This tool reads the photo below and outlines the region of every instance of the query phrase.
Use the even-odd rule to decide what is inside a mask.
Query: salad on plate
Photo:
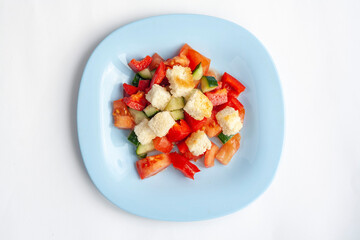
[[[118,128],[131,130],[128,139],[136,147],[136,154],[139,158],[135,165],[141,179],[145,179],[158,173],[172,165],[187,177],[193,179],[195,174],[201,170],[195,165],[196,161],[204,157],[204,164],[206,168],[213,167],[216,158],[222,164],[227,165],[239,148],[241,136],[238,131],[242,130],[245,113],[244,105],[236,98],[245,90],[245,86],[238,80],[226,72],[221,76],[209,68],[211,60],[185,44],[181,49],[178,55],[165,61],[161,56],[156,53],[139,60],[132,59],[127,65],[136,73],[130,84],[123,83],[123,98],[113,102],[113,113],[114,125]],[[210,138],[218,137],[222,143],[221,147],[217,146]],[[162,154],[147,155],[156,150]]]

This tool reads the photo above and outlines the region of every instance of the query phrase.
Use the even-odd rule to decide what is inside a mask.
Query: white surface
[[[359,96],[360,80],[359,70],[360,62],[360,1],[235,1],[178,1],[172,2],[138,0],[134,1],[20,1],[0,0],[0,110],[0,239],[216,239],[360,239],[360,100]],[[261,197],[246,208],[229,216],[207,221],[187,223],[163,222],[141,218],[127,213],[114,206],[99,193],[91,182],[84,168],[78,148],[75,119],[78,86],[85,63],[96,45],[113,30],[132,21],[153,15],[182,12],[207,14],[220,17],[236,22],[254,33],[264,44],[272,55],[282,80],[286,109],[286,137],[281,164],[273,183]]]

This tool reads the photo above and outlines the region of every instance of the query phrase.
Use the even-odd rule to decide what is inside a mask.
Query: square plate
[[[117,29],[104,39],[93,52],[85,68],[79,90],[77,119],[79,142],[84,162],[91,179],[102,194],[120,208],[137,215],[160,220],[183,221],[202,220],[226,215],[242,208],[258,197],[270,184],[276,171],[282,150],[284,130],[284,116],[283,101],[280,83],[273,61],[261,43],[248,31],[236,24],[219,18],[201,15],[163,15],[137,21]],[[135,169],[136,156],[133,145],[127,141],[128,130],[120,130],[113,126],[112,115],[112,102],[122,97],[121,84],[130,82],[133,74],[127,63],[133,58],[138,59],[157,52],[165,59],[175,56],[185,42],[211,60],[211,67],[222,73],[226,71],[241,81],[247,88],[240,98],[246,111],[240,149],[227,167],[216,162],[214,167],[207,169],[201,163],[197,164],[202,171],[195,176],[195,181],[185,177],[171,166],[157,175],[141,181]]]

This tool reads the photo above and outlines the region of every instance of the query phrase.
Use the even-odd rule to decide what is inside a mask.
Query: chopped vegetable
[[[226,135],[221,132],[218,136],[219,140],[220,139],[223,144],[224,144],[231,139],[234,135]]]
[[[143,70],[149,66],[152,60],[153,59],[149,56],[146,56],[145,58],[139,61],[138,61],[134,59],[131,60],[128,65],[135,73],[139,72]]]
[[[182,172],[185,176],[194,180],[194,174],[201,171],[197,168],[197,166],[190,162],[190,161],[180,154],[175,152],[173,152],[169,154],[169,157],[174,167],[175,168]]]
[[[203,75],[203,70],[202,65],[200,62],[195,68],[192,74],[193,74],[193,80],[196,81],[197,81],[201,79]]]
[[[134,120],[129,111],[127,107],[123,101],[123,99],[121,99],[113,102],[113,113],[114,125],[119,128],[124,129],[133,129],[135,125],[135,124]]]
[[[134,131],[132,131],[129,136],[128,139],[131,143],[133,143],[136,147],[139,146],[140,142],[139,142],[137,137]]]
[[[160,110],[151,105],[149,105],[143,110],[144,112],[147,116],[147,117],[151,118],[152,117],[157,113],[160,111]]]
[[[136,162],[136,167],[138,172],[141,179],[144,179],[154,175],[158,173],[168,167],[171,163],[170,159],[167,154],[160,154],[153,156],[149,156]]]
[[[216,79],[214,77],[208,76],[203,76],[201,79],[201,88],[202,92],[206,93],[207,92],[211,91],[218,87],[218,83]]]
[[[185,120],[191,128],[193,132],[194,132],[202,128],[205,124],[207,120],[207,118],[203,118],[203,120],[197,120],[193,118],[185,111],[184,113],[185,119]]]
[[[147,153],[152,151],[155,150],[153,142],[151,142],[147,144],[142,144],[140,143],[137,148],[136,153],[139,156],[143,156],[141,155],[147,154]]]
[[[215,158],[215,157],[219,150],[219,147],[215,144],[212,142],[212,144],[211,149],[206,151],[205,155],[204,162],[205,167],[210,168],[208,167],[212,167],[214,166]]]
[[[169,102],[165,108],[165,110],[170,111],[176,110],[184,108],[185,104],[184,98],[182,97],[172,97]]]
[[[150,87],[152,87],[152,85],[156,84],[160,84],[165,77],[166,73],[166,71],[165,66],[163,62],[161,62],[155,72],[153,77],[152,78],[150,83]]]
[[[138,86],[138,90],[141,91],[145,91],[145,89],[149,87],[150,83],[150,80],[139,80]]]
[[[138,90],[138,88],[132,85],[131,85],[124,83],[123,86],[124,91],[129,95],[135,94]]]
[[[149,69],[150,68],[146,68],[137,73],[139,74],[141,78],[146,79],[151,79],[152,77],[152,75]]]
[[[193,155],[188,148],[188,147],[185,142],[186,141],[182,141],[176,144],[180,152],[181,152],[183,156],[189,160],[196,160],[202,157],[204,155],[197,156]]]
[[[161,62],[165,61],[164,60],[159,54],[155,53],[154,55],[153,53],[151,64],[150,62],[149,68],[151,71],[157,68]]]
[[[139,82],[141,78],[139,74],[135,74],[135,75],[132,81],[132,85],[136,87],[138,87]]]
[[[206,75],[207,72],[209,68],[211,60],[202,55],[198,52],[191,48],[188,44],[184,44],[180,51],[179,56],[186,56],[189,60],[190,61],[189,66],[191,68],[192,72],[200,62],[202,65],[204,75]]]
[[[129,110],[134,119],[135,123],[138,124],[143,120],[146,119],[148,119],[144,112],[142,111],[138,111],[134,109],[130,108],[129,109]]]
[[[229,74],[225,72],[222,77],[221,80],[223,83],[227,83],[228,84],[239,94],[245,90],[245,86],[239,81],[235,78]]]
[[[173,148],[173,144],[165,136],[163,137],[157,137],[153,140],[154,148],[159,151],[165,153],[170,153]]]
[[[216,155],[216,159],[218,159],[221,164],[227,165],[230,161],[239,148],[240,146],[240,141],[241,137],[239,133],[238,133],[235,135],[221,147],[219,151]]]
[[[206,92],[205,94],[209,99],[212,102],[213,106],[217,106],[228,102],[228,97],[227,90],[225,89],[217,89],[210,92]]]
[[[189,126],[186,122],[185,120],[181,119],[180,121],[175,123],[166,136],[167,136],[168,140],[172,142],[177,142],[182,140],[186,138],[191,132],[191,130]]]
[[[184,119],[184,111],[182,109],[178,109],[178,110],[171,111],[170,113],[171,115],[175,121],[182,119]]]
[[[129,97],[124,97],[123,100],[126,105],[131,108],[136,110],[141,111],[146,107],[147,101],[145,98],[145,96],[144,92],[140,91],[136,92],[138,93],[132,95]]]

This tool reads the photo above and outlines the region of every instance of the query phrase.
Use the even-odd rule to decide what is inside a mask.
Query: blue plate
[[[128,212],[141,216],[154,219],[176,221],[189,221],[209,219],[229,214],[246,206],[266,190],[275,175],[282,149],[284,129],[284,114],[282,93],[277,72],[270,56],[262,45],[253,35],[243,28],[229,21],[204,15],[164,15],[140,20],[117,29],[102,41],[94,51],[89,60],[84,71],[79,91],[77,117],[79,142],[84,162],[91,179],[102,194],[116,205]],[[185,177],[171,166],[162,172],[148,179],[140,180],[135,167],[136,157],[134,147],[126,140],[130,131],[114,128],[112,120],[112,102],[122,97],[122,83],[129,83],[134,74],[126,64],[133,58],[138,59],[157,52],[165,59],[176,55],[184,42],[211,59],[211,67],[222,73],[226,71],[241,81],[247,87],[239,98],[246,110],[240,150],[226,167],[216,162],[214,167],[206,169],[202,160],[198,161],[201,172],[195,175],[195,181]]]

